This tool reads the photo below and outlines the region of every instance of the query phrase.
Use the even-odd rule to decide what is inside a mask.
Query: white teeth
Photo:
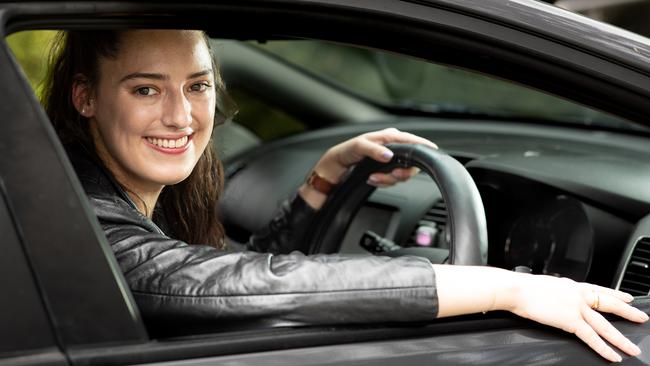
[[[161,139],[157,138],[147,137],[148,142],[152,143],[151,144],[166,148],[179,148],[184,147],[187,143],[189,138],[188,136],[184,136],[184,137],[177,139],[174,140],[170,139]]]

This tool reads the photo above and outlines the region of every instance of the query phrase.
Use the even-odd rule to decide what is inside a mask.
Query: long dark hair
[[[126,31],[101,30],[103,31],[73,31],[61,32],[56,36],[51,49],[48,70],[43,86],[41,101],[49,117],[63,144],[78,143],[97,156],[89,126],[89,120],[78,113],[72,101],[72,90],[76,75],[82,74],[88,87],[92,89],[99,78],[99,63],[101,58],[115,59],[118,55],[121,38]],[[161,210],[155,210],[153,214],[154,221],[158,220],[164,215],[165,220],[176,238],[189,243],[206,244],[221,248],[225,246],[225,234],[216,211],[217,203],[223,187],[223,169],[220,161],[217,157],[211,138],[205,150],[188,178],[178,184],[166,186],[159,197],[158,204]],[[215,125],[221,124],[235,113],[235,106],[227,93],[216,63],[213,58],[214,77],[217,99],[215,117]],[[210,43],[207,35],[203,34],[206,45],[210,50]]]

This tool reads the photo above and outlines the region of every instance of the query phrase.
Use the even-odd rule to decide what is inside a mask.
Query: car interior
[[[360,134],[393,126],[429,139],[466,168],[479,190],[487,224],[487,265],[573,279],[619,289],[644,298],[650,291],[650,189],[649,126],[642,124],[641,107],[629,108],[636,101],[632,93],[568,64],[448,30],[396,29],[379,22],[364,33],[341,17],[334,32],[317,27],[332,20],[315,13],[300,21],[295,31],[276,24],[275,31],[206,28],[229,91],[238,106],[239,114],[214,130],[214,141],[225,167],[226,188],[218,209],[227,230],[229,250],[244,250],[249,236],[267,224],[283,201],[296,192],[319,157],[333,145]],[[382,339],[415,337],[419,335],[521,327],[540,328],[508,315],[496,314],[437,320],[425,326],[398,325],[344,326],[323,329],[274,330],[277,325],[260,322],[224,324],[192,324],[181,319],[144,323],[146,328],[127,327],[116,337],[172,340],[176,350],[192,356],[267,348],[266,343],[284,338],[286,347]],[[351,219],[339,227],[341,239],[337,247],[324,250],[307,246],[307,252],[377,255],[387,255],[386,251],[363,243],[370,234],[405,248],[428,248],[437,253],[447,253],[452,245],[448,206],[433,178],[424,172],[407,181],[388,188],[368,189],[368,198],[351,212]],[[110,271],[94,277],[85,290],[105,284],[109,289],[96,306],[121,312],[103,321],[120,323],[122,317],[142,321],[113,257],[107,261]],[[102,249],[87,249],[88,266],[110,250],[86,203],[81,210],[90,218],[88,237],[97,236]],[[104,336],[77,331],[68,333],[70,343]],[[8,36],[8,43],[24,34],[44,32],[17,25],[18,32]],[[122,352],[116,360],[138,360],[135,348]],[[150,344],[151,352],[164,355],[166,344]],[[223,332],[224,336],[206,339],[206,335]],[[25,67],[22,83],[32,77]],[[65,161],[65,174],[74,174]],[[31,28],[55,29],[59,28],[36,25]],[[54,308],[67,306],[53,301]],[[436,47],[421,47],[423,41]],[[78,195],[81,186],[73,182]],[[21,62],[17,49],[14,56]]]
[[[234,119],[215,129],[214,140],[226,168],[227,185],[220,207],[233,250],[242,250],[249,235],[269,223],[280,203],[296,191],[313,165],[327,148],[359,134],[392,126],[427,137],[467,167],[479,188],[485,206],[489,237],[489,265],[513,269],[518,266],[528,266],[533,273],[555,275],[614,287],[621,286],[626,250],[635,223],[642,219],[649,208],[643,182],[649,178],[647,169],[646,127],[549,94],[475,72],[384,51],[322,41],[297,40],[247,41],[213,39],[213,45],[231,94],[241,111]],[[404,247],[450,248],[445,202],[432,179],[424,173],[393,187],[376,189],[349,224],[337,252],[355,254],[374,254],[361,246],[363,234],[369,230]],[[642,296],[648,289],[632,279],[622,285],[624,290]]]
[[[297,189],[314,163],[328,147],[361,133],[392,126],[426,136],[466,166],[479,188],[486,212],[489,238],[489,264],[503,268],[528,267],[535,273],[554,275],[616,287],[622,280],[618,271],[635,223],[646,214],[648,206],[636,200],[643,200],[647,158],[644,138],[634,138],[634,133],[647,134],[646,127],[532,89],[461,69],[379,51],[317,41],[284,41],[252,42],[215,41],[228,85],[240,101],[243,114],[214,134],[218,145],[221,140],[228,181],[222,205],[222,213],[234,245],[245,243],[249,235],[267,223],[280,203]],[[361,246],[363,234],[369,230],[406,247],[422,246],[448,248],[445,203],[430,177],[422,174],[408,182],[376,190],[350,223],[338,251],[342,253],[369,253]],[[324,93],[346,95],[352,102],[340,104],[329,114],[346,115],[343,121],[326,127],[309,125],[316,119],[300,109],[305,105],[322,104],[314,108],[319,111],[330,109],[331,98],[321,97]],[[289,136],[266,142],[260,136],[269,124],[283,122],[266,110],[255,116],[246,111],[248,103],[264,103],[278,115],[285,116]],[[640,296],[648,292],[633,280],[622,286]],[[271,70],[272,80],[251,80],[255,70]],[[293,87],[303,90],[299,103],[291,104],[295,99]],[[350,78],[346,73],[357,75],[358,81]],[[337,116],[320,116],[334,121]]]

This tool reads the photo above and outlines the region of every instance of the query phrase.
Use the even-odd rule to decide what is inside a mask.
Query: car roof
[[[256,1],[250,0],[228,1],[224,0],[194,1],[161,0],[156,2],[148,1],[110,1],[112,4],[128,3],[131,12],[138,13],[139,9],[136,4],[157,6],[161,5],[182,8],[193,6],[235,5],[266,6],[275,4],[284,6],[307,5],[366,10],[379,14],[400,5],[407,7],[414,4],[425,5],[437,8],[450,10],[477,18],[485,19],[523,31],[544,36],[628,66],[650,75],[650,39],[640,35],[612,26],[537,0],[358,0],[354,1],[344,0],[270,0]],[[25,1],[21,3],[60,3],[66,5],[60,10],[64,12],[73,12],[80,7],[86,7],[92,3],[100,3],[109,1],[77,1],[45,0],[47,1]],[[15,1],[0,0],[0,3],[10,3]]]
[[[589,48],[597,53],[607,54],[611,58],[627,64],[631,64],[647,71],[650,70],[650,39],[638,34],[592,19],[540,1],[532,0],[466,0],[462,1],[448,0],[424,0],[424,2],[437,6],[444,6],[479,16],[484,16],[488,15],[492,18],[516,27],[574,44],[579,44],[583,48]]]

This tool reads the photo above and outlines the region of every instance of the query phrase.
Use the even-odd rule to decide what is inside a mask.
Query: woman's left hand
[[[620,350],[631,356],[637,356],[641,350],[613,326],[601,313],[610,313],[637,323],[645,323],[649,316],[642,311],[630,305],[634,298],[629,294],[612,289],[586,283],[576,282],[570,279],[544,275],[523,274],[486,266],[466,266],[434,265],[439,308],[438,317],[444,317],[497,310],[505,310],[540,323],[561,329],[574,334],[605,359],[614,362],[622,361],[622,357],[614,349]]]
[[[393,152],[383,145],[391,143],[411,143],[428,145],[433,148],[438,148],[434,143],[421,137],[392,128],[363,134],[334,146],[327,151],[313,168],[316,173],[330,183],[338,184],[350,167],[361,161],[366,156],[381,162],[389,162],[393,156]],[[404,169],[398,167],[389,173],[376,173],[371,175],[368,180],[369,184],[379,187],[389,186],[401,181],[407,180],[417,173],[417,168]],[[319,209],[325,201],[327,197],[306,184],[304,184],[299,191],[303,198],[315,209]]]
[[[600,312],[611,313],[633,322],[642,323],[648,320],[648,315],[628,304],[633,300],[632,296],[623,292],[591,284],[575,282],[569,279],[544,276],[524,275],[527,281],[521,285],[519,291],[511,291],[503,297],[513,296],[517,299],[512,301],[513,307],[507,309],[520,316],[567,331],[574,334],[603,357],[612,362],[620,362],[623,358],[613,349],[618,349],[631,356],[636,356],[641,352],[639,348],[616,329]]]

